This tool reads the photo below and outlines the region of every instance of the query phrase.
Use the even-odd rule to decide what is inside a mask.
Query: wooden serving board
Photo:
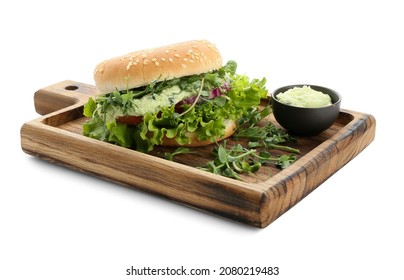
[[[374,140],[376,121],[372,115],[342,109],[339,117],[332,127],[320,134],[312,137],[299,137],[297,143],[289,145],[301,150],[298,160],[284,171],[272,166],[264,166],[255,174],[244,175],[241,181],[212,174],[196,168],[205,164],[212,159],[212,146],[197,149],[195,154],[186,154],[178,156],[175,163],[162,158],[160,154],[173,149],[159,147],[151,154],[142,153],[86,137],[82,135],[82,125],[86,120],[82,113],[84,104],[89,97],[97,94],[94,86],[72,81],[64,81],[36,91],[34,98],[36,111],[43,116],[22,125],[21,132],[21,145],[24,152],[61,165],[130,187],[147,192],[208,212],[261,228],[266,227],[309,194],[328,178],[351,160]]]

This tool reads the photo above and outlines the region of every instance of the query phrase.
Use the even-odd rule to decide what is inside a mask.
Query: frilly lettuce
[[[145,152],[151,151],[155,145],[160,145],[164,136],[175,139],[179,144],[185,144],[190,142],[187,132],[197,132],[199,140],[211,139],[213,141],[224,134],[226,120],[237,120],[259,105],[261,98],[265,97],[267,93],[265,86],[266,78],[250,80],[246,75],[236,74],[237,63],[230,60],[226,65],[216,71],[203,74],[190,76],[172,80],[155,83],[143,88],[121,92],[115,92],[95,99],[90,98],[84,107],[84,115],[90,118],[83,126],[83,135],[122,146]],[[183,90],[200,92],[200,100],[194,104],[183,103],[182,107],[184,111],[179,114],[176,109],[176,104],[163,108],[158,112],[153,113],[149,112],[143,116],[143,123],[136,125],[128,125],[120,123],[113,119],[106,118],[107,109],[118,105],[123,112],[131,106],[131,100],[147,94],[158,94],[163,88],[177,85]],[[223,94],[217,93],[219,88]]]

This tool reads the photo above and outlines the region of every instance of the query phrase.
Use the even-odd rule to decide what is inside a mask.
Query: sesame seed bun
[[[135,88],[147,85],[155,81],[161,81],[186,76],[203,73],[218,69],[222,66],[222,58],[217,48],[212,44],[205,40],[194,40],[151,49],[132,52],[125,55],[112,58],[104,61],[95,67],[94,78],[99,93],[104,94],[118,90],[118,91]]]

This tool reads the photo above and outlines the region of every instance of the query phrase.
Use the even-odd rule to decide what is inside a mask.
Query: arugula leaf
[[[190,150],[192,149],[185,147],[180,147],[175,150],[176,151],[169,153],[171,152],[165,152],[164,155],[165,159],[172,161],[174,160],[174,156],[181,154],[184,154],[193,153],[195,152]]]
[[[271,106],[267,106],[259,112],[258,108],[254,108],[247,113],[249,114],[247,114],[241,118],[240,118],[238,123],[240,128],[247,127],[253,127],[257,125],[262,120],[266,117],[270,115],[271,111]]]
[[[289,166],[297,160],[296,155],[283,155],[281,156],[280,156],[277,162],[277,165],[283,169],[287,168]]]
[[[225,147],[221,145],[219,145],[217,152],[218,158],[221,163],[225,164],[228,160],[228,156],[227,151]]]

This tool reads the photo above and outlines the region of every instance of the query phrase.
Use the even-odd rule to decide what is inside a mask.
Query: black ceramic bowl
[[[341,96],[335,91],[329,88],[314,85],[304,84],[299,84],[295,85],[290,85],[279,88],[272,93],[271,103],[274,116],[277,122],[290,133],[296,135],[315,135],[331,127],[337,118],[340,110]],[[305,86],[309,86],[313,89],[329,95],[332,101],[332,105],[318,108],[306,108],[293,106],[284,104],[278,101],[276,97],[279,93],[284,92],[292,88]]]

